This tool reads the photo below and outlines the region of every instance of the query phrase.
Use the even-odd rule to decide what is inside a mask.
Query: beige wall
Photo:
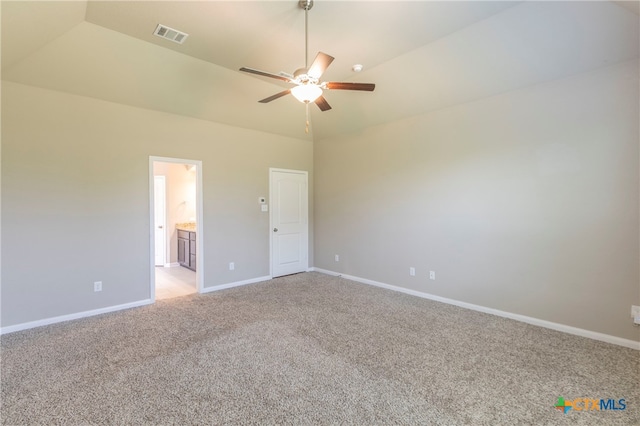
[[[180,223],[191,222],[195,222],[196,218],[196,175],[195,170],[189,170],[186,164],[163,162],[154,162],[154,176],[165,176],[166,207],[167,263],[177,263],[177,234],[176,225]]]
[[[210,122],[41,89],[4,81],[2,88],[2,327],[148,299],[150,289],[149,226],[149,156],[202,160],[203,167],[204,286],[208,287],[269,275],[269,218],[260,209],[257,197],[268,196],[269,167],[309,170],[312,189],[312,142],[231,127]],[[103,280],[103,292],[93,293],[93,281]],[[235,271],[228,271],[229,261],[235,261]],[[313,233],[310,237],[310,260],[312,256]]]
[[[141,300],[149,298],[149,156],[195,159],[203,161],[205,287],[265,276],[269,273],[268,216],[260,211],[256,198],[268,194],[268,167],[309,170],[311,211],[310,258],[315,266],[467,302],[639,341],[629,317],[630,304],[640,304],[638,148],[638,64],[631,63],[542,85],[317,142],[308,142],[6,82],[2,88],[2,327]],[[93,293],[92,282],[104,281],[103,293]],[[437,271],[437,281],[428,280],[428,269]],[[417,268],[417,277],[408,276],[409,266]],[[232,260],[237,270],[227,271]]]
[[[632,62],[371,128],[357,133],[315,142],[315,266],[321,268],[444,297],[628,339],[640,340],[630,318],[631,304],[640,305],[639,251],[639,152],[638,63]],[[429,269],[436,271],[436,281],[428,280]],[[409,267],[416,267],[417,276],[409,276]],[[340,254],[340,262],[334,262],[334,254]]]

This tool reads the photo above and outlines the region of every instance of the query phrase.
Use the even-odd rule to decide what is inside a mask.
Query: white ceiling
[[[256,101],[282,90],[286,83],[237,71],[242,65],[275,73],[290,72],[304,65],[304,12],[295,1],[55,1],[35,2],[2,0],[2,79],[134,106],[173,113],[292,137],[320,139],[419,114],[639,58],[638,2],[584,1],[557,2],[461,1],[341,1],[317,0],[309,15],[309,60],[320,50],[336,57],[322,80],[376,83],[375,92],[330,91],[324,95],[334,109],[323,113],[311,104],[312,135],[304,134],[305,107],[290,96],[262,105]],[[173,44],[151,34],[159,23],[190,34],[184,45]],[[359,62],[366,68],[360,73],[353,73],[350,67]]]

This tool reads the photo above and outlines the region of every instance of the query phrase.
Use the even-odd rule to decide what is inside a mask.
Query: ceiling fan
[[[311,65],[312,66],[308,66],[308,12],[313,6],[314,0],[299,0],[298,5],[305,10],[305,67],[297,70],[291,76],[284,73],[276,74],[245,67],[239,68],[240,71],[259,75],[276,79],[290,83],[295,85],[295,87],[275,94],[259,101],[261,103],[267,103],[282,97],[286,95],[291,94],[297,99],[307,105],[307,126],[306,130],[308,133],[308,106],[310,102],[314,102],[318,106],[321,111],[326,111],[332,108],[323,96],[323,90],[346,90],[373,91],[376,84],[366,83],[340,82],[324,82],[319,79],[334,59],[334,57],[319,51]]]

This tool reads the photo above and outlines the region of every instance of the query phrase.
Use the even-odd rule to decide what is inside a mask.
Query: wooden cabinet
[[[196,269],[196,233],[194,232],[189,232],[189,264],[189,268],[195,271]]]
[[[180,265],[195,271],[196,269],[196,233],[192,231],[178,230],[178,262]]]

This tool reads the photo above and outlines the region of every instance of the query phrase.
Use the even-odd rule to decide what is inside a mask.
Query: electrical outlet
[[[98,292],[102,291],[102,281],[98,281],[94,282],[94,292]]]
[[[631,315],[633,319],[633,324],[637,326],[640,326],[640,306],[632,305],[631,314]]]
[[[436,279],[435,272],[436,271],[430,271],[429,274],[429,278],[430,280],[434,280]]]
[[[335,262],[339,262],[339,256],[337,253],[335,256]]]
[[[416,274],[415,268],[410,266],[409,271],[410,276],[415,276]]]
[[[229,265],[229,270],[235,270],[235,264],[234,262],[230,262]]]

